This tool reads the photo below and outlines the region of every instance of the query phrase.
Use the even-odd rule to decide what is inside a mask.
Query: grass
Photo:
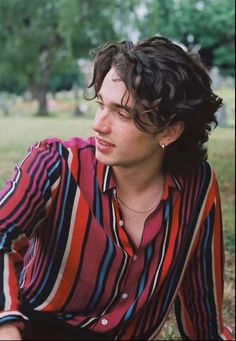
[[[20,161],[23,156],[27,153],[28,148],[31,144],[47,137],[59,137],[63,139],[66,139],[72,136],[78,136],[85,137],[91,134],[91,120],[84,118],[77,119],[73,118],[62,119],[54,118],[45,118],[27,117],[23,118],[15,117],[11,117],[7,118],[0,118],[0,187],[2,187],[5,180],[9,177],[16,163]]]
[[[46,137],[52,137],[56,136],[65,139],[74,136],[80,136],[85,138],[91,134],[91,119],[85,118],[78,118],[66,117],[68,118],[51,117],[42,119],[28,116],[24,117],[0,117],[0,188],[2,188],[6,179],[9,178],[16,163],[25,155],[30,144]],[[234,323],[235,317],[235,292],[234,281],[235,277],[234,268],[234,261],[235,249],[234,244],[235,240],[234,229],[235,224],[234,191],[234,127],[231,126],[227,128],[217,128],[213,133],[209,145],[209,158],[215,170],[219,182],[222,204],[226,252],[225,279],[224,310],[225,322],[235,331]],[[165,325],[161,334],[158,338],[160,340],[179,340],[180,338],[175,322],[172,309],[168,321]]]

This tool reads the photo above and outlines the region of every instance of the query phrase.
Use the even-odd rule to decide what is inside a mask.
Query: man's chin
[[[101,163],[103,163],[105,165],[111,166],[115,164],[114,162],[107,157],[100,154],[101,153],[96,153],[95,156],[98,162],[99,161]]]

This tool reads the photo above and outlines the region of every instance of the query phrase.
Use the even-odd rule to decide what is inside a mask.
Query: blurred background
[[[82,103],[81,92],[91,71],[91,50],[108,41],[133,40],[134,42],[152,35],[159,35],[166,36],[184,46],[187,50],[199,53],[212,75],[216,88],[233,86],[234,68],[234,4],[232,0],[125,0],[12,0],[0,0],[0,44],[1,48],[0,57],[0,109],[1,115],[23,115],[25,110],[33,114],[46,116],[55,111],[68,111],[76,115],[87,114],[87,107]],[[228,118],[231,124],[232,118],[222,116],[232,113],[232,108],[226,104],[225,112],[221,117],[222,123],[226,124]],[[72,100],[74,106],[66,108],[60,102],[64,99]],[[22,99],[26,103],[31,101],[31,106],[18,106]]]
[[[234,273],[235,241],[234,227],[235,223],[234,161],[235,103],[235,6],[233,0],[52,0],[0,0],[0,189],[10,176],[15,165],[26,153],[29,145],[40,139],[55,136],[65,139],[74,136],[86,137],[91,134],[91,124],[96,108],[94,101],[86,101],[83,97],[84,89],[91,79],[93,60],[91,52],[99,46],[109,41],[131,40],[135,42],[153,35],[167,36],[187,50],[199,54],[207,67],[212,78],[214,91],[224,99],[224,105],[218,113],[219,126],[213,133],[208,146],[210,160],[216,171],[221,191],[226,251],[225,290],[225,304],[224,313],[226,322],[235,330],[235,298]],[[179,335],[171,312],[169,321],[159,339],[161,340],[178,339]]]

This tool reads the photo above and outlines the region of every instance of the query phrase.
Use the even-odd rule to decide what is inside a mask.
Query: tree
[[[1,64],[0,71],[0,88],[6,85],[9,90],[16,85],[21,90],[28,86],[33,96],[39,101],[38,115],[47,115],[47,103],[46,96],[50,86],[55,87],[60,77],[68,80],[68,74],[72,79],[78,71],[78,58],[87,57],[90,50],[107,41],[114,40],[126,32],[125,28],[130,28],[129,13],[135,13],[134,8],[141,3],[141,0],[131,0],[123,2],[119,0],[110,1],[106,0],[12,0],[0,0],[0,39],[1,49],[0,60]]]
[[[230,0],[171,0],[167,1],[163,0],[146,0],[147,13],[140,25],[140,30],[146,36],[159,33],[161,35],[169,37],[182,43],[190,50],[197,46],[204,62],[210,67],[214,65],[218,66],[223,73],[234,75],[234,61],[235,47],[234,43],[235,37],[234,25],[235,7],[234,3]]]
[[[28,85],[33,95],[39,102],[38,115],[47,115],[47,103],[46,96],[49,85],[49,81],[53,74],[60,68],[75,69],[76,65],[73,65],[73,61],[66,48],[65,41],[59,31],[58,18],[58,9],[59,5],[56,1],[36,0],[30,2],[17,0],[6,1],[2,0],[0,3],[0,18],[1,38],[2,52],[1,60],[4,58],[3,66],[9,65],[11,70],[10,76],[15,72],[15,79],[23,79],[25,84]]]

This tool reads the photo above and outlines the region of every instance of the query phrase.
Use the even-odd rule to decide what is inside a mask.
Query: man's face
[[[130,113],[125,110],[120,103],[124,103],[131,108],[133,104],[133,100],[131,95],[129,99],[127,92],[125,95],[126,86],[119,78],[114,68],[112,68],[105,77],[98,95],[98,108],[93,126],[93,130],[95,131],[96,149],[96,158],[102,163],[113,166],[128,167],[134,167],[141,166],[145,163],[158,161],[161,155],[160,148],[158,141],[158,137],[141,131],[137,128]],[[123,101],[122,99],[125,93]]]

